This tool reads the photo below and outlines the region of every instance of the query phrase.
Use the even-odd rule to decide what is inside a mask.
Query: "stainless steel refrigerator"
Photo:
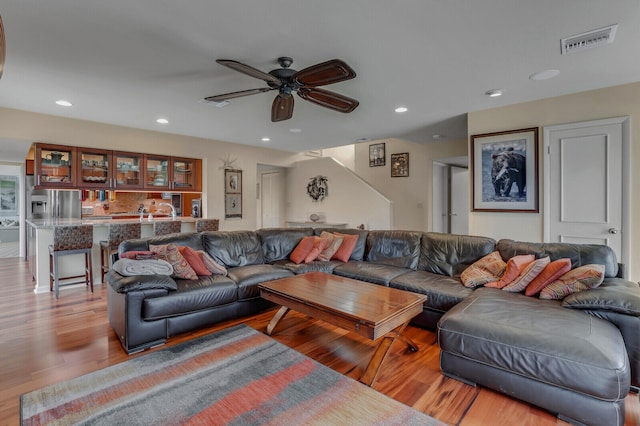
[[[62,190],[50,189],[42,190],[34,189],[34,176],[26,176],[26,195],[25,199],[26,205],[27,219],[75,218],[81,218],[81,211],[82,203],[80,190]]]

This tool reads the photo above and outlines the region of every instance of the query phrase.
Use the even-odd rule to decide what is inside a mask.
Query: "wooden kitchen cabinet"
[[[50,144],[42,144],[38,143],[35,147],[34,169],[35,179],[35,186],[41,188],[73,188],[77,186],[76,177],[76,148],[67,146]]]

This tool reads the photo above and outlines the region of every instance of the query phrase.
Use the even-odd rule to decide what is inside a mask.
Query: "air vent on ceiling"
[[[562,39],[561,44],[562,53],[563,55],[601,46],[607,44],[613,43],[618,24],[590,31],[577,35]]]

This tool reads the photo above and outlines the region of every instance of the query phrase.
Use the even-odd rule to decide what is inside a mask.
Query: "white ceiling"
[[[466,112],[636,81],[640,79],[640,3],[636,0],[337,0],[236,0],[232,1],[192,0],[183,2],[172,0],[1,0],[0,10],[6,33],[7,59],[0,85],[0,106],[120,125],[299,152],[352,143],[359,138],[377,139],[396,137],[426,144],[436,132],[448,139],[466,138]],[[199,101],[206,96],[267,86],[263,82],[214,63],[217,58],[234,59],[265,71],[277,68],[276,57],[293,56],[295,70],[334,58],[345,60],[357,73],[356,79],[324,87],[359,100],[361,105],[351,114],[340,114],[297,98],[292,120],[270,123],[270,110],[275,91],[236,99],[223,109]],[[560,38],[619,23],[614,44],[569,55],[560,56]],[[530,81],[528,75],[546,69],[560,69],[560,76],[546,81]],[[494,87],[505,91],[501,98],[489,98],[483,94]],[[75,106],[65,109],[54,104],[57,99],[70,100]],[[400,116],[393,110],[402,104],[410,110]],[[171,123],[161,126],[154,120],[165,116]],[[272,139],[268,144],[260,141],[265,135]]]

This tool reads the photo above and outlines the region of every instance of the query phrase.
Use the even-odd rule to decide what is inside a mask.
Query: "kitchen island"
[[[34,293],[44,293],[50,291],[49,280],[49,257],[48,246],[53,243],[53,229],[57,226],[88,224],[93,224],[93,239],[92,260],[94,285],[101,284],[100,261],[100,249],[99,242],[108,240],[108,224],[113,223],[128,223],[141,222],[141,238],[153,236],[153,222],[172,220],[170,216],[155,216],[150,221],[146,215],[142,221],[139,217],[126,216],[126,218],[94,217],[86,217],[82,219],[35,219],[27,220],[27,256],[31,273],[35,281]],[[83,274],[84,263],[81,256],[63,256],[59,259],[60,269],[62,276],[79,275]],[[181,232],[195,232],[195,218],[186,216],[174,220],[181,221]]]

